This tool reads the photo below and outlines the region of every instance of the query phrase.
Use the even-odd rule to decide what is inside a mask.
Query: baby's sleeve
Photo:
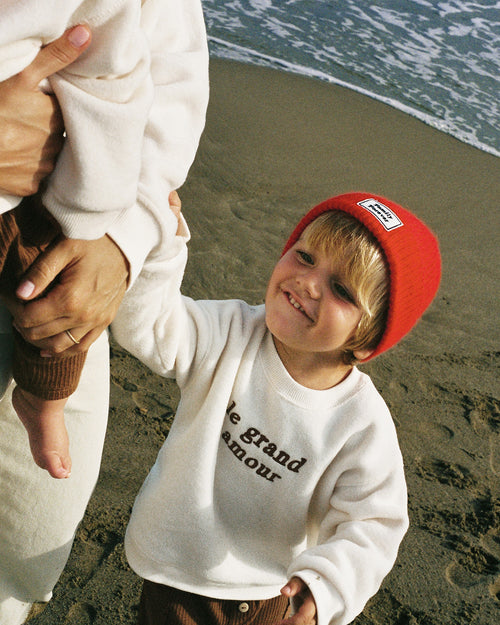
[[[91,19],[85,20],[83,13],[79,21],[86,20],[92,30],[92,42],[88,50],[75,62],[66,69],[50,78],[52,88],[59,102],[63,114],[67,138],[43,198],[44,204],[60,224],[65,235],[71,238],[94,239],[103,236],[122,212],[130,208],[136,201],[144,131],[153,96],[148,40],[141,26],[141,3],[129,0],[118,0],[101,4],[101,9]]]
[[[130,266],[130,285],[134,282],[150,252],[157,254],[165,241],[169,241],[178,226],[168,207],[168,194],[183,184],[195,156],[204,125],[209,93],[207,37],[200,0],[146,0],[142,10],[143,26],[150,42],[151,60],[151,72],[154,83],[154,97],[147,121],[142,148],[142,161],[136,205],[121,215],[111,226],[108,232],[128,259]]]

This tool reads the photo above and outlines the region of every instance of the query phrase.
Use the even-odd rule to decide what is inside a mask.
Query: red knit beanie
[[[328,211],[342,211],[352,216],[362,223],[375,237],[383,251],[388,266],[389,282],[388,312],[385,330],[376,348],[368,360],[391,348],[414,326],[434,298],[439,286],[441,271],[441,263],[437,239],[427,226],[408,210],[385,198],[367,193],[356,192],[344,194],[329,199],[312,208],[300,221],[292,233],[285,246],[283,254],[299,239],[304,229],[321,214]]]

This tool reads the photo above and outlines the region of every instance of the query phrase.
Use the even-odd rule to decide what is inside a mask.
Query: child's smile
[[[302,362],[313,368],[318,365],[322,368],[343,368],[343,347],[352,336],[356,329],[362,313],[357,303],[356,294],[344,274],[341,262],[331,258],[319,250],[313,249],[300,239],[280,260],[275,267],[270,279],[266,295],[266,323],[274,338],[278,352],[283,359],[283,351],[298,364]]]
[[[287,296],[290,303],[294,308],[304,314],[306,318],[313,322],[313,319],[308,315],[306,311],[300,303],[293,297],[291,293],[286,293],[285,291],[285,295]]]

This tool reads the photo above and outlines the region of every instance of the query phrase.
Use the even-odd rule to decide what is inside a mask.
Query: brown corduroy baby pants
[[[193,594],[146,580],[144,581],[139,610],[138,625],[273,625],[283,619],[288,611],[288,599],[282,596],[262,601],[244,601],[220,600]]]
[[[36,198],[25,198],[18,207],[0,215],[0,293],[12,296],[23,274],[35,260],[61,233],[60,227]],[[23,339],[20,334],[14,331],[13,375],[16,382],[20,387],[43,399],[49,400],[62,399],[72,394],[76,389],[86,357],[84,352],[61,358],[42,358],[39,354],[40,350],[32,346]]]

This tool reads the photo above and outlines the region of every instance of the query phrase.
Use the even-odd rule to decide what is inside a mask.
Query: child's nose
[[[321,292],[321,280],[318,272],[314,268],[306,271],[301,277],[300,281],[303,287],[309,296],[313,299],[319,299]]]

